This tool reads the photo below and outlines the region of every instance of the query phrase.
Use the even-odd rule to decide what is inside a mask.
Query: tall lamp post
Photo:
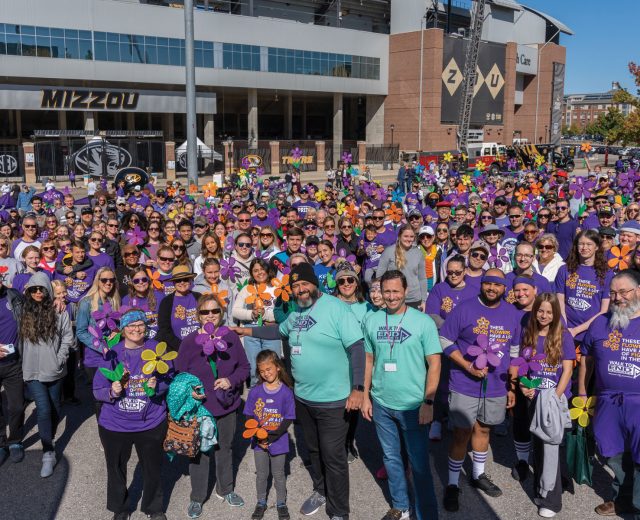
[[[186,109],[187,131],[187,171],[189,184],[197,186],[198,182],[197,142],[196,119],[195,78],[194,49],[194,15],[193,0],[184,0],[185,42],[185,71]]]
[[[391,135],[391,147],[392,149],[391,154],[392,160],[391,165],[391,169],[395,168],[394,167],[394,149],[393,151],[394,143],[394,135],[395,125],[391,123],[390,127]]]

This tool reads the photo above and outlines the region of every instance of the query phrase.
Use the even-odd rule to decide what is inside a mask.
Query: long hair
[[[148,278],[147,269],[141,266],[135,269],[129,274],[128,291],[129,296],[136,295],[135,285],[133,284],[133,280],[137,274],[142,274]],[[154,289],[150,279],[147,290],[143,297],[147,298],[147,302],[149,309],[156,310],[156,298]]]
[[[540,327],[537,318],[537,313],[542,303],[546,302],[550,304],[553,312],[553,318],[544,342],[544,353],[549,364],[552,366],[559,364],[562,358],[562,341],[563,325],[561,319],[561,312],[559,302],[556,295],[552,293],[544,293],[537,296],[533,304],[528,323],[523,333],[522,348],[531,347],[535,356]]]
[[[203,259],[212,258],[210,257],[219,259],[222,258],[223,249],[221,244],[220,239],[216,233],[212,231],[208,231],[202,238],[201,244],[202,244],[200,255]],[[209,253],[205,245],[205,241],[209,238],[213,238],[216,243],[217,248],[213,254]]]
[[[31,295],[28,288],[25,293],[20,329],[20,339],[23,341],[27,340],[32,343],[47,342],[52,340],[55,336],[57,332],[57,314],[49,291],[44,288],[44,299],[40,302],[36,302]]]
[[[407,261],[406,258],[406,253],[400,243],[400,238],[403,233],[408,230],[415,234],[414,230],[413,230],[409,224],[405,224],[399,228],[398,233],[398,238],[396,242],[395,249],[395,262],[397,270],[402,270],[405,266]]]
[[[355,277],[356,283],[356,289],[354,295],[358,303],[362,303],[366,301],[363,290],[361,282],[357,276]],[[337,284],[333,291],[333,296],[340,297],[339,285]]]
[[[593,266],[596,272],[598,280],[601,286],[604,285],[606,275],[609,269],[605,255],[601,248],[602,239],[596,230],[590,229],[580,232],[575,238],[569,255],[566,262],[568,274],[571,274],[576,272],[581,262],[578,247],[578,243],[581,238],[585,238],[595,243],[596,247],[594,262]]]
[[[116,278],[112,289],[113,293],[112,295],[107,295],[103,302],[108,301],[114,311],[120,309],[121,301],[118,288],[118,282],[114,271],[110,267],[104,266],[97,271],[92,285],[86,295],[83,299],[87,299],[90,303],[90,309],[92,313],[98,310],[101,298],[100,292],[99,279],[104,273],[111,274]]]
[[[273,268],[270,263],[265,260],[261,258],[256,258],[252,260],[249,266],[249,283],[254,285],[258,284],[257,283],[253,276],[253,270],[256,265],[258,265],[264,269],[267,274],[267,280],[266,284],[269,285],[271,284],[271,280],[275,277],[275,272]]]
[[[280,381],[288,387],[293,388],[293,382],[286,370],[284,363],[277,353],[268,349],[260,351],[256,358],[256,376],[259,382],[264,382],[259,372],[259,366],[261,363],[270,362],[274,364],[277,368]]]

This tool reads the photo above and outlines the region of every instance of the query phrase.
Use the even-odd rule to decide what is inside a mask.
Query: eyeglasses
[[[216,315],[221,314],[221,309],[217,308],[213,309],[203,309],[199,310],[199,315],[201,316],[212,315]]]
[[[110,283],[113,284],[115,283],[115,278],[111,277],[109,278],[100,278],[99,281],[104,284]]]
[[[520,214],[512,214],[511,216],[510,214],[508,218],[511,219],[521,218],[524,216]]]
[[[55,251],[56,249],[56,248],[52,246],[47,246],[49,247],[43,247],[40,249],[44,252],[49,251]]]
[[[636,290],[637,289],[627,289],[629,290],[612,291],[612,289],[609,293],[612,299],[616,299],[617,296],[626,297],[626,295]]]
[[[251,242],[238,242],[237,245],[237,247],[242,248],[249,248],[252,246]]]
[[[136,278],[132,279],[132,283],[135,284],[141,284],[146,283],[150,280],[149,279],[145,277],[143,278]]]
[[[534,257],[534,255],[530,254],[517,254],[516,253],[515,258],[521,258],[530,259]]]
[[[158,260],[162,262],[174,262],[175,260],[175,258],[166,257],[162,257],[158,256]]]
[[[554,250],[556,246],[548,244],[542,244],[544,245],[539,245],[536,247],[540,250]]]
[[[273,238],[273,235],[270,233],[260,233],[260,237],[263,238]]]
[[[488,255],[484,253],[476,252],[471,252],[470,255],[470,257],[477,259],[483,260],[483,261],[487,259],[488,257]]]
[[[459,271],[447,270],[446,272],[447,276],[459,276],[463,274],[465,272],[463,271]]]
[[[174,251],[179,250],[184,250],[185,248],[185,246],[176,244],[171,246]]]
[[[335,229],[336,226],[331,224],[327,225],[326,226],[325,224],[324,229]]]
[[[249,219],[238,219],[238,222],[245,223],[251,222],[251,220]]]
[[[99,243],[103,242],[103,238],[93,237],[88,240],[91,242],[95,242]]]
[[[118,226],[118,224],[107,224],[107,227],[112,228],[117,228]]]
[[[345,276],[347,277],[343,277],[338,280],[337,279],[337,284],[340,286],[347,284],[353,284],[357,281],[356,280],[355,278],[350,276]]]
[[[446,228],[441,228],[437,229],[437,232],[440,233],[447,233],[448,231],[448,229]]]
[[[563,206],[557,205],[556,208],[558,210],[568,210],[569,208],[569,206]]]
[[[133,323],[125,326],[126,327],[124,328],[141,330],[146,328],[146,324],[144,323]]]
[[[23,224],[23,227],[26,229],[35,229],[37,227],[36,225],[28,224]]]
[[[29,292],[33,294],[39,292],[44,294],[45,293],[45,289],[42,287],[37,286],[35,287],[31,287],[29,288]]]
[[[341,229],[352,229],[354,228],[350,225],[344,225],[339,228]]]

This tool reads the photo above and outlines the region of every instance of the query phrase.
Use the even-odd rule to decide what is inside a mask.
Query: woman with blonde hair
[[[555,278],[560,267],[565,263],[558,252],[559,246],[558,241],[555,235],[550,233],[545,233],[537,239],[535,243],[536,249],[536,256],[533,262],[534,273],[535,272],[545,277],[550,282],[554,282]]]
[[[93,283],[86,295],[79,303],[76,316],[77,337],[84,346],[84,367],[89,381],[92,385],[97,368],[104,365],[104,353],[94,347],[94,337],[89,331],[89,326],[98,329],[96,321],[92,314],[103,309],[107,302],[113,311],[119,311],[121,303],[115,272],[109,267],[101,267],[96,273]],[[99,417],[102,402],[95,401],[96,416]]]
[[[385,249],[380,258],[376,273],[376,278],[381,278],[384,273],[390,270],[399,270],[407,277],[408,289],[406,300],[407,305],[423,311],[428,293],[426,276],[425,259],[423,253],[415,246],[415,233],[410,225],[406,224],[400,227],[396,244]]]
[[[555,487],[541,495],[541,479],[544,470],[545,456],[545,442],[534,435],[531,439],[530,428],[533,408],[541,391],[555,390],[557,397],[567,399],[571,394],[570,384],[575,356],[573,337],[564,326],[558,297],[551,293],[544,293],[536,297],[521,339],[521,357],[516,360],[517,364],[510,367],[510,378],[514,381],[518,381],[520,377],[526,377],[530,380],[541,379],[539,388],[530,388],[519,381],[514,412],[514,441],[517,458],[517,462],[512,471],[513,478],[522,482],[528,477],[529,469],[528,461],[531,444],[533,444],[535,502],[538,506],[540,516],[550,518],[560,511],[562,506],[562,477],[566,477],[564,463],[558,462],[555,471]],[[521,277],[516,279],[515,283],[527,283],[527,278]],[[561,453],[558,461],[565,460]]]

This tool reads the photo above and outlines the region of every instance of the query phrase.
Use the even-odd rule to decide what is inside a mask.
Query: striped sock
[[[528,463],[530,447],[531,443],[529,442],[522,442],[514,441],[515,449],[518,461],[523,461]]]
[[[450,485],[459,486],[459,477],[464,460],[455,460],[450,457],[448,459],[448,484]]]
[[[473,462],[472,469],[472,473],[473,479],[478,479],[485,471],[485,463],[488,456],[488,452],[479,452],[474,450],[472,453],[472,458]]]

